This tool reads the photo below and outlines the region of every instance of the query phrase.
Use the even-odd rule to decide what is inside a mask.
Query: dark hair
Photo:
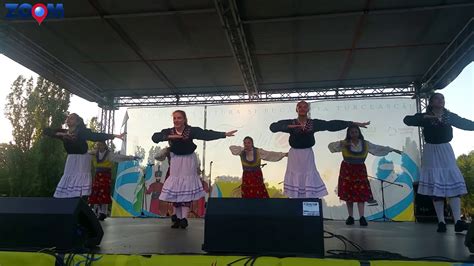
[[[76,128],[84,128],[86,127],[84,121],[82,117],[81,117],[76,113],[72,113],[68,116],[74,116],[76,117],[77,125],[76,123]]]
[[[68,133],[69,132],[74,135],[78,134],[79,131],[85,129],[86,127],[86,126],[82,117],[81,117],[76,113],[72,113],[68,116],[75,116],[76,120],[76,125],[71,131],[71,128],[68,129]]]
[[[254,147],[254,143],[253,138],[249,137],[251,136],[246,136],[243,140],[243,141],[248,140],[250,140],[252,143],[252,147]]]
[[[109,148],[105,141],[99,141],[95,143],[98,144],[100,143],[105,145],[105,150],[108,151],[109,149]]]
[[[345,140],[348,141],[351,139],[350,134],[351,133],[349,133],[351,129],[356,128],[358,130],[359,134],[359,139],[364,140],[364,137],[361,131],[359,126],[355,125],[350,125],[347,129],[346,136]]]
[[[441,95],[444,99],[444,95],[440,93],[436,93],[432,94],[429,98],[428,102],[428,106],[426,108],[427,112],[432,112],[433,106],[432,108],[432,103],[435,96]],[[446,110],[446,108],[443,109]]]
[[[187,116],[185,112],[181,110],[176,110],[171,114],[179,113],[183,116],[184,120],[184,123],[187,127],[188,123]]]

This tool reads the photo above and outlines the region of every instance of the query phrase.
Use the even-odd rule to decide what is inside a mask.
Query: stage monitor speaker
[[[474,253],[474,225],[472,222],[469,226],[468,232],[467,232],[464,243],[467,248],[468,246],[469,251],[472,253]]]
[[[103,236],[103,230],[97,218],[84,200],[77,198],[66,199],[46,198],[0,198],[0,249],[17,250],[32,250],[44,248],[54,248],[58,250],[81,250],[94,247],[100,244]]]
[[[433,204],[433,200],[431,196],[423,195],[417,193],[418,188],[418,184],[414,182],[413,186],[414,196],[414,214],[417,222],[424,223],[436,223],[438,222],[436,213]],[[444,210],[445,222],[452,222],[452,217],[450,209],[449,204],[448,205],[445,199]]]
[[[252,254],[278,256],[299,255],[315,257],[324,257],[323,220],[321,199],[285,199],[281,198],[263,199],[217,198],[209,198],[205,218],[204,239],[203,250],[215,253],[240,254]]]

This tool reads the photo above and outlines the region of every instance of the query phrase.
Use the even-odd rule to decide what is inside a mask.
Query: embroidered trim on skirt
[[[467,191],[465,182],[461,172],[456,163],[455,155],[451,146],[449,143],[437,144],[432,144],[426,143],[424,146],[420,178],[418,192],[420,194],[438,197],[454,197],[466,194]]]
[[[284,193],[290,198],[320,198],[328,194],[324,183],[316,167],[314,154],[312,148],[298,149],[291,148],[288,154],[287,167],[284,182]]]
[[[242,198],[269,198],[267,190],[264,183],[262,171],[259,169],[255,171],[243,171],[241,190]]]
[[[90,195],[91,191],[91,155],[87,154],[68,154],[67,159],[65,164],[64,173],[59,182],[56,188],[54,195],[55,198],[72,198],[77,197],[86,196]]]
[[[92,185],[92,190],[88,202],[90,204],[111,204],[111,169],[105,169],[100,171],[96,171]]]
[[[204,197],[206,193],[204,192],[201,181],[197,173],[197,161],[194,154],[184,155],[177,155],[171,152],[170,175],[166,180],[163,186],[159,199],[164,201],[173,202],[190,202]]]
[[[338,195],[341,200],[348,202],[366,202],[373,199],[370,184],[367,175],[366,164],[351,164],[343,161],[340,167],[340,171],[338,183]]]

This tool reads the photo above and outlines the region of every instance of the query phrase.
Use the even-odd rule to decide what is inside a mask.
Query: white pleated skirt
[[[287,167],[284,182],[284,194],[290,198],[320,198],[327,195],[328,193],[324,184],[316,167],[314,154],[312,148],[302,149],[297,149],[291,148],[288,154]]]
[[[54,195],[55,198],[72,198],[76,197],[89,196],[91,192],[91,185],[92,181],[91,170],[91,155],[87,154],[69,154],[65,164],[64,173],[59,182],[56,188]]]
[[[189,155],[177,155],[171,152],[170,175],[166,180],[163,186],[159,199],[163,201],[172,202],[188,202],[200,199],[205,196],[201,181],[197,173],[197,161],[194,153]]]
[[[432,144],[426,143],[424,146],[420,178],[418,192],[420,194],[439,197],[453,197],[463,195],[467,193],[466,185],[461,172],[456,163],[455,155],[451,146],[449,143],[437,144]]]

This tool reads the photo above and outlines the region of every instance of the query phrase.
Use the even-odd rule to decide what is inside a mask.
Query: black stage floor
[[[369,227],[361,227],[357,224],[352,226],[345,225],[344,221],[324,221],[324,230],[337,234],[342,235],[356,243],[366,250],[382,250],[400,254],[407,257],[414,258],[438,256],[450,258],[457,261],[474,261],[474,257],[464,245],[465,233],[455,233],[453,224],[448,224],[448,231],[444,233],[436,233],[437,225],[408,222],[369,222]],[[98,252],[104,254],[207,254],[200,249],[204,239],[204,219],[190,219],[188,229],[170,229],[171,222],[169,219],[145,218],[109,218],[101,223],[104,230],[104,236]],[[329,238],[325,240],[325,250],[344,249],[344,245],[339,239]]]

